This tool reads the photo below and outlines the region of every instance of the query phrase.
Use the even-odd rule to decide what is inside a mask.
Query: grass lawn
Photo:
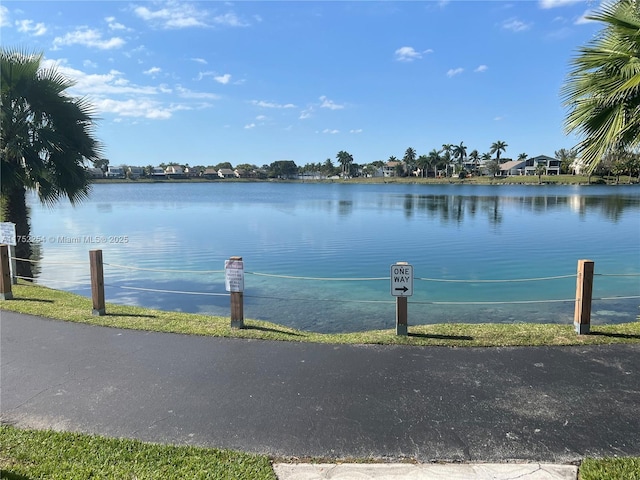
[[[395,336],[395,329],[339,334],[324,334],[302,331],[263,321],[245,319],[245,329],[231,329],[229,318],[177,312],[169,312],[129,306],[106,304],[106,316],[93,316],[91,299],[79,295],[30,284],[13,285],[14,300],[0,301],[0,309],[9,310],[63,320],[98,325],[141,330],[212,336],[288,341],[345,344],[397,344],[423,346],[487,347],[494,346],[577,345],[623,343],[640,343],[640,321],[617,325],[593,326],[591,335],[577,335],[571,325],[519,323],[509,324],[446,324],[409,326],[409,336]]]
[[[0,478],[10,480],[53,479],[68,480],[105,479],[160,479],[164,480],[179,479],[237,479],[276,480],[269,457],[232,451],[197,447],[150,444],[133,440],[104,438],[99,436],[49,431],[23,430],[7,426],[0,426]]]
[[[19,429],[9,426],[0,426],[0,478],[10,480],[33,480],[43,478],[52,480],[119,479],[143,480],[201,479],[276,480],[269,457],[232,451],[190,446],[160,445],[125,439],[113,439],[83,434]],[[579,469],[579,480],[640,480],[640,457],[623,458],[585,459]]]

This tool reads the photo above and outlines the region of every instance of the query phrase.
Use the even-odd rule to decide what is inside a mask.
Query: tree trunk
[[[29,212],[26,203],[26,189],[23,187],[13,189],[4,197],[4,217],[5,221],[14,223],[16,227],[17,244],[15,248],[15,254],[17,259],[30,259],[32,252],[31,244],[27,241],[30,235]],[[29,278],[32,278],[32,269],[31,263],[18,260],[16,263],[16,275]]]

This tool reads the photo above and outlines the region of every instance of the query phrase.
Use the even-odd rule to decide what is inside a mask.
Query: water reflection
[[[406,218],[412,218],[415,214],[424,213],[430,218],[439,217],[443,223],[461,223],[468,217],[473,218],[479,210],[484,212],[490,224],[500,224],[503,220],[505,207],[514,207],[537,214],[546,214],[556,210],[573,210],[583,217],[587,212],[592,213],[596,212],[601,214],[610,221],[618,222],[625,211],[629,208],[633,207],[637,208],[640,204],[637,198],[631,198],[620,195],[600,196],[582,196],[576,195],[570,196],[556,195],[511,197],[499,196],[428,195],[414,194],[405,194],[401,196],[395,195],[382,196],[378,199],[376,207],[380,209],[393,209],[401,207]],[[339,201],[339,215],[348,215],[354,212],[354,201]]]

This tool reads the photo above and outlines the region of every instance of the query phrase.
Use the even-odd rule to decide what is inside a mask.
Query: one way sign
[[[407,262],[398,262],[398,263],[391,265],[390,273],[391,283],[391,294],[394,296],[407,297],[413,295],[413,266],[408,264]]]

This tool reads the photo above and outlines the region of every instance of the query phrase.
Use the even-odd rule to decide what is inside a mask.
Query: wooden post
[[[230,292],[231,314],[231,328],[244,328],[243,303],[243,292]]]
[[[578,334],[588,334],[590,331],[590,321],[592,298],[594,270],[594,262],[590,260],[579,260],[577,268],[576,299],[575,303],[574,326]]]
[[[244,328],[243,300],[244,282],[244,267],[242,257],[238,256],[232,256],[225,263],[225,284],[226,290],[230,292],[231,328]]]
[[[408,336],[408,314],[407,297],[402,296],[396,297],[396,335],[401,336]]]
[[[17,273],[17,264],[15,250],[15,245],[11,245],[9,246],[10,268],[11,274],[12,284],[15,285],[18,283]]]
[[[106,315],[104,285],[102,250],[89,250],[90,262],[91,281],[92,299],[93,308],[92,313],[94,315],[101,316]]]
[[[10,270],[9,247],[3,243],[0,247],[0,300],[9,300],[13,299],[12,290],[12,280]]]

